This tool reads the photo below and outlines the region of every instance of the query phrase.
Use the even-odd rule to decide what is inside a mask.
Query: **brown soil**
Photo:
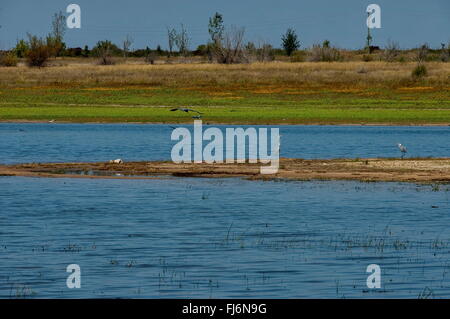
[[[241,177],[258,180],[264,180],[277,178],[299,180],[348,180],[371,181],[429,182],[450,182],[450,158],[420,159],[349,159],[315,160],[292,159],[282,158],[280,162],[280,169],[276,175],[260,175],[260,164],[175,164],[171,162],[127,162],[122,164],[98,163],[40,163],[9,165],[0,165],[0,176],[50,177],[136,179],[144,178],[149,179],[164,176],[207,177],[219,178],[224,177]]]

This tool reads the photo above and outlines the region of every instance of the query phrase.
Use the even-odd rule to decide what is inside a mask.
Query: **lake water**
[[[61,298],[93,297],[172,298],[252,298],[256,297],[279,298],[385,298],[450,297],[450,185],[421,185],[398,183],[250,181],[240,179],[168,178],[157,180],[107,180],[0,177],[0,297]],[[129,160],[170,159],[170,127],[161,125],[0,124],[0,163],[62,161],[97,161],[120,157]],[[281,128],[283,157],[315,158],[399,156],[394,144],[400,142],[408,145],[411,156],[450,156],[449,141],[450,129],[446,127],[370,127],[290,126]],[[369,289],[366,284],[368,264],[378,264],[381,268],[382,289]],[[66,268],[70,263],[81,266],[81,289],[68,289]]]
[[[112,159],[121,158],[126,161],[159,160],[169,160],[171,149],[176,142],[171,140],[172,126],[164,125],[84,124],[20,124],[0,123],[0,163],[47,162],[55,162],[106,161]],[[450,157],[450,127],[423,127],[355,126],[281,126],[281,156],[310,159],[329,158],[399,157],[400,153],[396,145],[402,143],[408,147],[409,156],[418,157]],[[216,126],[223,129],[226,126]],[[187,126],[192,131],[192,127]]]

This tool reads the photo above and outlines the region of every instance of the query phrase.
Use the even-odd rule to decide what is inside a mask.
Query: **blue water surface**
[[[171,134],[175,125],[131,124],[56,124],[52,123],[28,124],[0,123],[0,163],[49,162],[79,162],[88,161],[95,162],[121,158],[126,161],[157,160],[170,160],[171,150],[176,141],[171,141]],[[409,152],[408,156],[417,157],[450,157],[450,127],[384,126],[280,126],[281,142],[281,156],[286,157],[311,159],[385,157],[399,157],[397,142],[407,146]],[[218,126],[224,133],[226,127],[234,126]],[[212,126],[204,125],[204,130]],[[193,132],[192,126],[187,126]]]
[[[385,298],[450,297],[450,185],[420,185],[404,183],[373,183],[330,181],[250,181],[236,178],[222,179],[169,178],[145,180],[77,179],[28,178],[2,176],[0,180],[0,298],[102,298],[107,297],[158,298]],[[0,124],[0,163],[78,161],[98,161],[121,157],[126,160],[158,160],[170,158],[171,128],[166,125],[44,124]],[[444,127],[281,126],[283,156],[313,158],[399,156],[395,144],[400,141],[409,147],[409,156],[450,156],[448,144],[450,128]],[[68,289],[66,266],[77,263],[81,268],[81,289]],[[381,289],[368,289],[366,282],[370,263],[381,266]]]

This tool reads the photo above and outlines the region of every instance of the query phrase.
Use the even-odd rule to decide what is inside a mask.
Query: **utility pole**
[[[371,52],[371,51],[370,47],[372,43],[373,38],[372,37],[370,30],[370,28],[368,25],[367,32],[368,30],[367,37],[367,48],[369,55]],[[370,15],[370,14],[368,11],[367,15],[368,13],[368,19]]]

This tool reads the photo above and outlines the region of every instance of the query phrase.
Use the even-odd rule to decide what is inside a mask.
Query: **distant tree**
[[[167,28],[168,42],[169,51],[168,52],[168,57],[171,57],[172,55],[174,46],[177,39],[177,33],[176,29],[172,28],[172,29]]]
[[[64,38],[64,37],[66,30],[66,18],[64,14],[60,11],[60,12],[54,14],[52,22],[52,35],[56,38],[61,40],[61,42]]]
[[[61,56],[65,48],[64,37],[66,30],[66,18],[62,12],[57,12],[59,13],[55,13],[52,19],[52,29],[51,33],[47,37],[47,45],[50,49],[53,56]]]
[[[14,54],[19,58],[24,58],[29,48],[28,44],[25,40],[21,39],[22,40],[17,41],[16,45],[13,51],[14,51]]]
[[[112,58],[114,55],[118,55],[121,51],[117,46],[110,41],[109,40],[105,40],[103,41],[99,41],[96,45],[92,50],[92,54],[97,57],[100,58],[100,64],[105,65],[109,65],[114,64],[114,62]]]
[[[225,32],[224,32],[222,40],[211,48],[211,55],[218,63],[229,64],[248,62],[246,55],[245,44],[244,42],[245,28],[233,27]]]
[[[152,51],[148,46],[145,51],[145,62],[146,62],[153,65],[157,59],[158,57],[158,53],[157,55],[156,51]]]
[[[188,55],[189,51],[190,37],[189,39],[188,33],[184,25],[182,23],[180,32],[176,34],[175,43],[178,49],[179,53],[186,57]]]
[[[223,34],[225,29],[224,25],[223,16],[217,12],[216,12],[214,16],[209,19],[208,31],[210,35],[213,44],[214,43],[215,44],[219,42],[223,39]]]
[[[290,56],[297,50],[300,48],[300,43],[297,36],[296,32],[291,28],[290,27],[282,37],[282,45],[287,55]]]
[[[161,56],[163,54],[163,50],[162,50],[160,45],[158,45],[156,50],[158,55]]]
[[[86,44],[85,46],[82,54],[82,56],[87,58],[88,56],[89,58],[89,48]]]
[[[132,37],[129,35],[127,35],[124,40],[123,39],[122,46],[123,54],[124,58],[127,58],[131,47],[134,41]]]
[[[28,43],[27,41],[28,49],[26,52],[27,65],[34,67],[42,67],[46,65],[46,63],[51,55],[51,50],[48,46],[46,42],[41,38],[28,34]]]
[[[18,62],[18,59],[15,53],[13,52],[0,52],[0,66],[9,67],[13,67],[17,66]]]
[[[388,40],[387,44],[384,49],[383,56],[385,61],[390,62],[394,62],[400,53],[400,46],[398,42],[394,41]]]
[[[446,49],[446,43],[441,43],[441,53],[440,58],[442,62],[448,62],[450,57],[450,42],[447,47]]]
[[[259,62],[269,62],[274,60],[275,58],[273,47],[269,43],[263,42],[258,45],[256,57]]]
[[[418,63],[422,63],[422,62],[426,61],[430,49],[427,43],[426,43],[422,45],[417,49],[416,56],[415,58]]]
[[[193,53],[197,56],[206,56],[208,52],[208,45],[203,44],[199,44],[196,49]]]

